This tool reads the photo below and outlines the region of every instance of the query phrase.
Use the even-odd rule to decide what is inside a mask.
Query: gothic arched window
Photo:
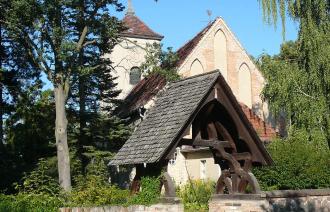
[[[132,67],[130,71],[129,81],[131,85],[135,85],[136,84],[140,81],[141,77],[141,73],[139,68],[137,67]]]
[[[238,75],[239,85],[238,89],[239,93],[239,101],[240,101],[245,104],[250,108],[252,108],[252,89],[251,72],[249,66],[245,63],[243,63],[239,69]]]
[[[226,37],[224,33],[220,28],[216,33],[214,37],[214,59],[215,69],[219,69],[223,77],[227,80],[227,41]]]

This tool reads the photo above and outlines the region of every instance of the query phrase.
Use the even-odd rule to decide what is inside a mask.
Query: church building
[[[263,103],[260,96],[264,83],[264,79],[261,73],[233,33],[222,18],[218,17],[213,22],[209,24],[203,29],[193,38],[176,51],[180,59],[177,65],[179,74],[183,77],[188,77],[212,71],[218,69],[226,80],[239,102],[243,103],[254,111],[260,117],[267,116],[264,112]]]
[[[267,104],[263,102],[260,96],[265,80],[260,71],[233,33],[222,18],[218,17],[214,21],[210,23],[194,37],[177,50],[178,57],[177,68],[179,74],[183,80],[204,75],[215,70],[219,70],[223,78],[229,86],[232,92],[249,122],[263,142],[267,142],[276,136],[276,132],[268,123],[268,113]],[[136,16],[132,8],[131,1],[129,0],[127,12],[123,20],[123,22],[128,29],[122,35],[122,42],[115,47],[110,57],[113,60],[118,78],[118,88],[122,90],[121,98],[124,99],[125,104],[116,111],[122,117],[134,116],[131,114],[139,114],[132,120],[143,119],[148,119],[148,110],[152,109],[155,103],[163,91],[167,89],[167,84],[165,78],[158,74],[151,75],[144,78],[141,76],[141,72],[138,68],[143,61],[146,53],[143,47],[149,43],[155,42],[160,43],[163,37],[153,31]],[[177,147],[167,167],[167,171],[173,178],[176,184],[180,185],[185,183],[192,179],[217,180],[221,174],[221,168],[215,163],[214,158],[210,149],[201,147],[197,148],[187,147],[183,145]],[[131,121],[136,124],[140,122]]]
[[[139,70],[139,67],[144,61],[146,53],[145,49],[148,44],[159,43],[163,38],[163,36],[155,32],[146,25],[141,19],[136,16],[134,11],[132,5],[131,1],[129,0],[126,14],[122,21],[124,25],[127,29],[121,33],[121,39],[120,43],[115,46],[111,54],[105,56],[110,58],[115,71],[114,75],[117,77],[116,83],[118,84],[117,87],[121,92],[119,99],[125,98],[132,89],[142,78],[141,70]]]

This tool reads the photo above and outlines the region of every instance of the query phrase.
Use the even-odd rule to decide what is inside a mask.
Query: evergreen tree
[[[25,51],[28,64],[32,66],[37,70],[46,74],[49,81],[54,85],[55,111],[56,116],[55,131],[59,177],[59,181],[62,188],[68,192],[71,188],[71,181],[69,151],[67,137],[67,129],[68,123],[66,113],[66,104],[69,97],[69,92],[74,80],[78,79],[85,74],[97,69],[104,69],[108,62],[101,61],[100,56],[108,53],[113,45],[115,34],[119,31],[120,25],[116,19],[110,16],[109,11],[111,6],[118,10],[123,10],[122,6],[117,0],[95,1],[62,0],[48,1],[44,0],[40,1],[30,0],[12,0],[13,8],[10,12],[7,23],[11,38],[23,46],[21,51]]]

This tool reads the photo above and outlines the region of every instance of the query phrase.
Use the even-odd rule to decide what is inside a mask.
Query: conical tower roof
[[[158,40],[162,40],[164,36],[161,35],[155,32],[150,28],[141,20],[136,16],[134,11],[132,5],[131,1],[128,1],[128,6],[126,14],[123,20],[122,21],[124,25],[127,29],[123,32],[122,33],[123,36],[129,37],[140,38]]]

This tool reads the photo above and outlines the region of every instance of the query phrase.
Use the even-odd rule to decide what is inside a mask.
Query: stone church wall
[[[267,106],[261,100],[260,95],[265,81],[261,73],[237,39],[222,19],[218,18],[211,28],[205,34],[198,44],[178,69],[180,74],[184,77],[187,77],[199,74],[203,69],[203,73],[212,71],[216,69],[220,70],[227,81],[238,101],[242,102],[254,110],[259,117],[263,118],[264,116],[268,117],[268,113]],[[202,68],[196,65],[196,69],[194,64],[201,64]],[[250,96],[251,99],[247,100],[246,96]],[[248,73],[242,73],[245,69]],[[226,59],[226,63],[222,61]],[[223,70],[225,66],[227,70]],[[221,37],[217,35],[222,34]]]
[[[129,80],[131,68],[135,67],[139,67],[145,60],[146,51],[145,49],[147,44],[160,43],[156,40],[136,38],[123,38],[121,42],[115,46],[111,54],[104,55],[106,58],[110,58],[112,65],[115,69],[114,74],[117,78],[115,82],[118,83],[117,88],[122,91],[118,98],[121,99],[127,96],[127,95],[135,85],[130,84]],[[142,75],[141,78],[142,80]]]

